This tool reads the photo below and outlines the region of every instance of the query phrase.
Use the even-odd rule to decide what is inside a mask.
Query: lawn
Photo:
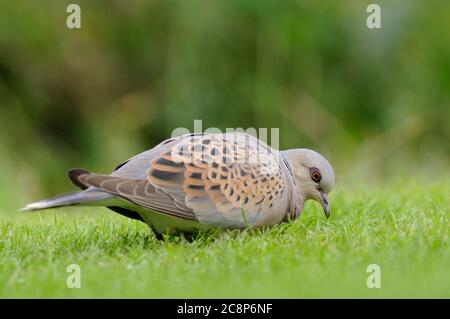
[[[27,213],[3,214],[0,224],[0,297],[124,297],[128,298],[179,297],[279,297],[296,298],[319,297],[450,297],[449,201],[450,185],[446,179],[428,183],[406,180],[370,187],[342,187],[331,194],[332,216],[327,220],[317,203],[308,202],[303,215],[296,221],[266,230],[248,230],[241,232],[228,232],[215,236],[200,236],[191,242],[179,237],[171,237],[159,242],[144,224],[127,219],[102,208],[70,208],[39,213]],[[66,286],[68,264],[79,264],[81,271],[81,289],[71,289]],[[381,288],[370,289],[366,286],[368,264],[379,264],[381,271]]]

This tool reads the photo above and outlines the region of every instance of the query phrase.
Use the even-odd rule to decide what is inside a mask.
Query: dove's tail
[[[54,208],[65,206],[79,205],[90,206],[107,206],[107,201],[113,199],[113,196],[107,193],[99,191],[91,190],[84,191],[68,193],[56,196],[51,198],[28,204],[27,206],[22,209],[22,211],[33,211]]]
[[[82,189],[82,191],[63,194],[51,198],[28,204],[22,211],[33,211],[68,206],[78,205],[89,206],[107,206],[110,201],[114,199],[114,196],[104,192],[94,189],[89,189],[78,181],[77,177],[81,174],[89,173],[88,171],[81,169],[73,169],[68,171],[68,176],[74,184]]]
[[[74,184],[82,189],[82,191],[63,194],[51,198],[28,204],[22,211],[35,211],[60,207],[77,205],[84,206],[104,206],[112,210],[117,213],[130,218],[144,221],[140,215],[136,212],[123,207],[123,202],[119,199],[112,195],[94,188],[89,188],[78,180],[79,175],[88,174],[90,173],[88,171],[81,169],[73,169],[68,172],[69,177]]]

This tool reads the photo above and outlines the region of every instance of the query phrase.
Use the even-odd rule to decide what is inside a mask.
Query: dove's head
[[[323,156],[316,152],[309,149],[292,149],[284,152],[285,153],[295,177],[298,191],[301,198],[305,201],[311,199],[318,201],[322,205],[325,214],[328,218],[330,214],[330,206],[327,195],[334,186],[335,178],[334,172],[330,164]]]

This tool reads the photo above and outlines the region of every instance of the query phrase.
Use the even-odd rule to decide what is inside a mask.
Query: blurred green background
[[[335,167],[339,186],[352,180],[362,183],[382,183],[398,176],[424,176],[432,180],[437,176],[448,176],[450,152],[450,1],[376,1],[382,7],[382,29],[368,29],[366,7],[371,1],[272,1],[257,0],[197,1],[138,0],[94,1],[19,1],[3,0],[0,9],[0,212],[14,213],[28,201],[74,189],[63,174],[71,167],[81,167],[107,174],[115,165],[137,153],[152,147],[178,127],[193,129],[193,119],[203,119],[203,127],[280,128],[280,148],[309,147],[322,152]],[[82,29],[66,28],[66,6],[73,2],[81,6]]]

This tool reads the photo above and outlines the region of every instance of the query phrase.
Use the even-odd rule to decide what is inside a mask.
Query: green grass
[[[0,224],[0,297],[215,297],[286,297],[291,298],[324,297],[450,297],[449,201],[450,187],[448,181],[424,185],[413,181],[404,181],[371,188],[347,187],[331,194],[332,217],[327,221],[317,203],[308,203],[302,216],[293,223],[281,225],[268,230],[247,230],[243,232],[227,232],[216,237],[202,236],[191,242],[179,237],[171,237],[159,242],[144,224],[127,219],[101,208],[79,209],[71,208],[34,214],[3,214]],[[81,266],[81,289],[69,289],[66,285],[66,266],[73,263]],[[368,289],[366,267],[373,262],[381,266],[381,289]]]

